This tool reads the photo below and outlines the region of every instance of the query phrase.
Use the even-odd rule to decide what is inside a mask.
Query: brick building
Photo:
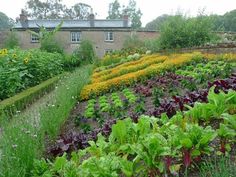
[[[126,15],[122,19],[118,20],[101,20],[95,19],[95,15],[90,14],[87,20],[63,20],[63,24],[60,30],[56,35],[56,40],[61,43],[63,47],[66,52],[71,53],[75,48],[79,46],[82,39],[86,39],[92,41],[96,53],[98,57],[102,57],[105,53],[112,50],[116,50],[121,49],[126,38],[131,35],[135,33],[141,40],[148,39],[152,39],[158,36],[160,33],[153,31],[133,31]],[[41,26],[43,26],[48,29],[54,29],[59,23],[60,25],[61,20],[28,20],[26,15],[22,13],[20,17],[14,27],[14,31],[15,30],[20,42],[20,47],[24,49],[35,48],[39,48],[39,41],[37,37],[29,32],[28,30],[31,30],[37,32]]]

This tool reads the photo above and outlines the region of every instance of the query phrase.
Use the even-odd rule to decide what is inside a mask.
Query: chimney
[[[123,27],[128,27],[129,17],[127,13],[127,11],[125,11],[123,17]]]
[[[90,22],[90,27],[94,27],[94,24],[95,16],[92,9],[91,8],[91,13],[89,14],[88,19]]]
[[[23,22],[27,22],[28,18],[27,20],[27,16],[26,13],[22,8],[20,16],[19,21],[25,23]]]

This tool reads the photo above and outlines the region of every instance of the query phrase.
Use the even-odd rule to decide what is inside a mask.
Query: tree
[[[115,0],[115,1],[109,4],[109,8],[108,15],[107,19],[121,19],[122,17],[122,15],[127,14],[129,17],[131,21],[131,27],[134,29],[140,28],[142,24],[141,21],[141,19],[142,13],[140,9],[137,9],[136,5],[136,1],[134,0],[129,0],[129,2],[127,6],[123,6],[122,9],[118,1],[119,0]]]
[[[152,21],[146,24],[145,28],[149,30],[160,30],[161,25],[166,21],[167,21],[170,16],[166,14],[164,14],[158,17]]]
[[[236,10],[233,10],[229,12],[224,14],[223,18],[224,22],[224,27],[226,31],[236,31]]]
[[[109,6],[108,15],[107,19],[118,19],[122,18],[121,9],[120,2],[119,4],[118,0],[114,0],[116,1],[110,3]]]
[[[200,14],[200,15],[194,18],[187,18],[186,16],[180,15],[176,15],[171,17],[162,25],[160,30],[161,34],[159,40],[160,48],[163,49],[168,49],[179,48],[197,46],[205,44],[206,42],[210,42],[213,38],[215,36],[211,33],[212,29],[212,24],[210,20],[209,22],[209,18],[205,18],[204,16]]]
[[[42,19],[55,19],[62,18],[62,14],[63,14],[64,7],[61,3],[61,0],[46,0],[46,2],[43,2],[39,0],[30,0],[27,2],[26,9],[27,13],[31,18]]]
[[[48,0],[44,1],[36,0],[29,0],[26,5],[26,9],[27,13],[31,18],[40,19],[83,19],[87,18],[91,10],[91,8],[89,5],[82,3],[78,3],[73,6],[69,8],[61,3],[63,1],[61,0]]]
[[[77,19],[87,19],[87,18],[92,10],[91,6],[83,3],[78,3],[76,4],[70,8],[66,8],[65,10],[65,14],[64,18]]]
[[[12,20],[5,15],[4,13],[0,12],[0,30],[6,30],[10,28],[11,28],[12,24]]]
[[[123,9],[123,14],[127,13],[127,14],[131,20],[131,27],[134,29],[140,28],[142,25],[141,21],[142,13],[140,9],[137,9],[136,5],[136,1],[134,0],[129,0],[129,2],[128,6]]]

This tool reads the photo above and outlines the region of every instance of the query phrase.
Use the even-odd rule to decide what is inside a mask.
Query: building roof
[[[129,28],[131,27],[130,23],[126,22],[123,20],[100,20],[94,19],[96,20],[63,20],[63,22],[62,29],[71,28]],[[58,19],[56,20],[27,20],[23,22],[19,20],[14,26],[15,29],[38,28],[42,26],[43,26],[46,28],[55,28],[62,20]]]

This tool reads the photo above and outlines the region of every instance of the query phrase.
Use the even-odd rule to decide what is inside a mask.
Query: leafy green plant
[[[234,105],[236,102],[236,96],[235,92],[231,90],[227,93],[225,93],[222,91],[221,91],[217,94],[214,93],[214,88],[216,87],[212,87],[209,91],[208,96],[208,103],[200,103],[196,102],[194,105],[194,107],[191,107],[187,105],[185,106],[190,109],[189,110],[186,114],[186,116],[193,120],[198,122],[200,120],[206,121],[208,122],[212,120],[213,119],[220,119],[222,118],[222,114],[231,110],[233,104]]]
[[[212,23],[209,19],[205,18],[203,14],[199,14],[197,17],[193,18],[189,18],[181,14],[176,15],[168,18],[165,23],[164,22],[160,29],[161,34],[159,39],[160,43],[160,48],[163,49],[172,49],[188,47],[197,46],[205,44],[207,42],[211,41],[214,35],[211,32],[211,27]]]
[[[134,109],[134,112],[140,115],[141,114],[145,112],[145,103],[143,97],[140,97],[137,101],[137,103]]]
[[[209,153],[213,150],[209,145],[209,144],[216,136],[217,135],[214,130],[210,127],[209,126],[205,128],[202,127],[197,125],[187,124],[186,125],[186,129],[177,131],[178,136],[181,147],[182,147],[183,157],[184,166],[187,168],[190,166],[193,159],[193,158],[197,158],[204,154],[211,154]]]
[[[44,51],[50,52],[51,53],[56,52],[62,54],[64,53],[63,48],[60,44],[59,41],[56,40],[55,35],[61,28],[62,24],[63,26],[63,21],[61,21],[55,28],[55,29],[49,31],[43,26],[41,26],[38,33],[34,31],[29,30],[30,33],[38,37],[40,42],[40,49]]]
[[[33,168],[33,163],[35,158],[41,158],[41,155],[46,151],[44,139],[53,140],[57,136],[60,130],[60,127],[64,124],[66,119],[69,115],[72,109],[77,102],[76,97],[79,93],[84,85],[88,82],[92,70],[92,66],[84,66],[71,73],[67,73],[58,84],[57,87],[50,97],[47,98],[45,102],[38,102],[35,107],[31,108],[27,110],[29,114],[25,113],[18,114],[18,115],[13,117],[12,121],[8,121],[0,126],[4,126],[4,131],[1,132],[1,147],[0,176],[31,176],[31,171]],[[48,101],[56,106],[47,106]],[[73,169],[71,169],[67,171],[69,175]],[[31,116],[33,115],[39,115],[40,119],[38,119],[38,116]],[[51,171],[45,173],[47,174],[51,174]],[[14,157],[15,161],[13,159],[8,157]],[[77,154],[75,158],[78,158]],[[41,176],[36,174],[35,176]],[[49,165],[51,169],[51,165],[49,164]]]
[[[76,57],[80,58],[81,62],[84,63],[93,63],[95,59],[95,53],[93,45],[91,41],[87,40],[82,40],[80,44],[80,46],[77,50],[75,54],[76,56]]]
[[[122,91],[124,95],[128,100],[129,104],[133,104],[137,101],[137,97],[135,96],[133,92],[126,88],[127,89],[125,89]]]
[[[96,100],[94,99],[90,99],[87,104],[86,111],[85,109],[84,116],[87,118],[95,118],[95,106]]]
[[[0,50],[0,100],[10,97],[30,87],[37,85],[42,82],[50,78],[63,72],[63,56],[59,54],[43,52],[39,50],[28,50],[28,51],[17,49],[8,50],[6,49]]]
[[[109,112],[111,108],[110,103],[109,105],[107,96],[101,96],[100,98],[99,96],[99,101],[100,111],[103,112]]]
[[[221,123],[219,129],[217,129],[217,133],[220,138],[220,148],[219,148],[221,153],[225,154],[225,153],[230,151],[231,149],[229,140],[230,141],[232,138],[233,140],[236,136],[236,132],[235,130],[230,128],[226,125]]]

